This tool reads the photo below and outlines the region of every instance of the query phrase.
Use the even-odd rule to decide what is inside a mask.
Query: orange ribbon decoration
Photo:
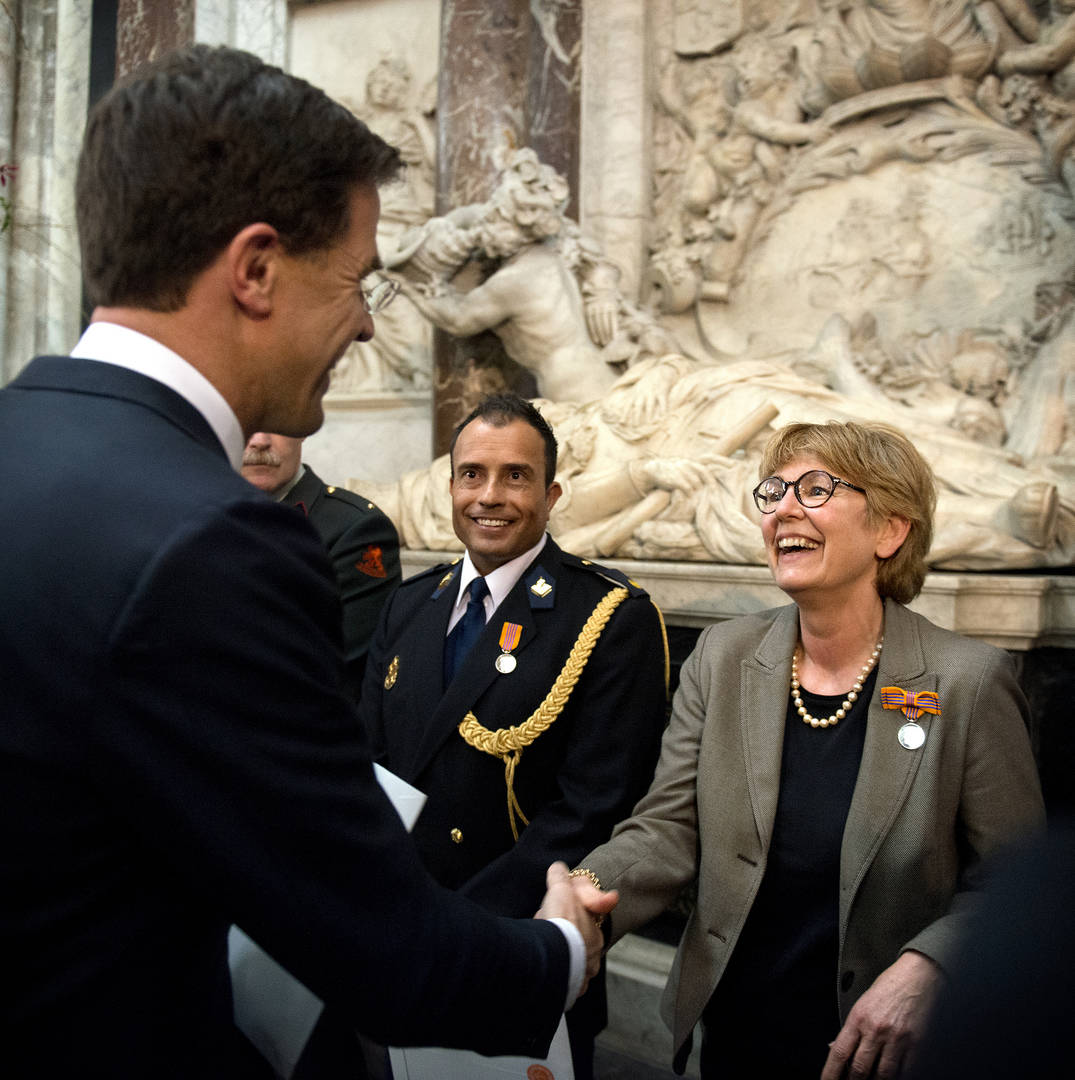
[[[938,694],[934,691],[922,691],[914,693],[909,693],[898,687],[890,686],[881,688],[881,702],[884,709],[902,709],[909,721],[916,721],[926,712],[940,716],[941,712]]]

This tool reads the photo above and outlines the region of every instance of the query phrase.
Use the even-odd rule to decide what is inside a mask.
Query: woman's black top
[[[842,836],[860,766],[865,736],[867,711],[876,683],[875,666],[848,715],[831,728],[812,728],[798,716],[789,693],[778,801],[769,856],[761,886],[731,958],[703,1016],[702,1077],[708,1078],[779,1074],[785,1080],[800,1076],[818,1080],[831,1042],[839,1031],[838,1000],[839,871]],[[833,714],[846,695],[821,696],[799,690],[807,711],[817,718]]]

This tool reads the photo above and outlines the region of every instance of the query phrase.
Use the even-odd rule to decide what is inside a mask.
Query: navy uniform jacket
[[[434,568],[404,582],[386,604],[371,651],[359,712],[373,739],[375,758],[428,795],[412,833],[423,860],[440,883],[467,894],[495,912],[517,915],[533,912],[543,893],[547,865],[558,859],[573,865],[629,813],[652,779],[666,714],[665,648],[660,616],[645,592],[619,574],[563,552],[551,539],[493,615],[449,687],[444,687],[442,657],[447,624],[458,590],[459,565]],[[470,711],[489,730],[522,724],[547,696],[589,616],[603,597],[620,586],[631,594],[614,610],[559,717],[520,754],[512,787],[528,826],[519,821],[520,840],[514,839],[509,815],[504,761],[467,744],[456,728]],[[515,671],[502,675],[495,667],[504,622],[522,626]]]
[[[342,604],[345,679],[356,699],[361,689],[368,650],[383,603],[401,580],[398,534],[391,521],[372,502],[348,490],[325,484],[307,465],[305,472],[281,502],[302,510],[319,535],[329,554],[339,587]]]
[[[432,882],[373,775],[368,748],[341,682],[340,610],[336,584],[321,544],[302,516],[264,496],[234,472],[202,415],[168,387],[133,372],[86,359],[39,357],[0,396],[0,480],[12,507],[0,536],[0,679],[4,718],[0,728],[0,1039],[5,1077],[221,1078],[236,1076],[225,934],[234,921],[320,996],[380,1042],[473,1046],[487,1053],[544,1053],[560,1017],[567,983],[568,949],[560,930],[546,921],[503,921]]]

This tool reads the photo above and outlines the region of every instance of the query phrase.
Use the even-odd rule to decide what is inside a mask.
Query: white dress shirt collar
[[[71,353],[72,357],[113,364],[136,372],[153,379],[172,389],[192,405],[206,420],[222,445],[233,468],[240,471],[245,441],[237,418],[225,399],[205,376],[175,352],[154,339],[132,329],[108,322],[95,322],[88,327]]]
[[[490,594],[484,599],[486,622],[511,591],[527,568],[543,550],[549,535],[544,533],[538,543],[521,555],[502,565],[484,576]],[[464,555],[459,581],[459,587],[448,627],[449,633],[466,609],[466,592],[473,580],[480,575],[468,552]]]

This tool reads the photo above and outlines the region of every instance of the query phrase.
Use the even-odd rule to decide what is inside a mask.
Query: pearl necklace
[[[826,718],[818,718],[813,716],[806,710],[800,692],[797,663],[797,649],[793,652],[790,683],[793,702],[797,712],[804,722],[814,728],[825,728],[833,726],[847,715],[862,689],[863,685],[880,654],[884,637],[881,637],[861,671],[851,690],[835,713]]]

